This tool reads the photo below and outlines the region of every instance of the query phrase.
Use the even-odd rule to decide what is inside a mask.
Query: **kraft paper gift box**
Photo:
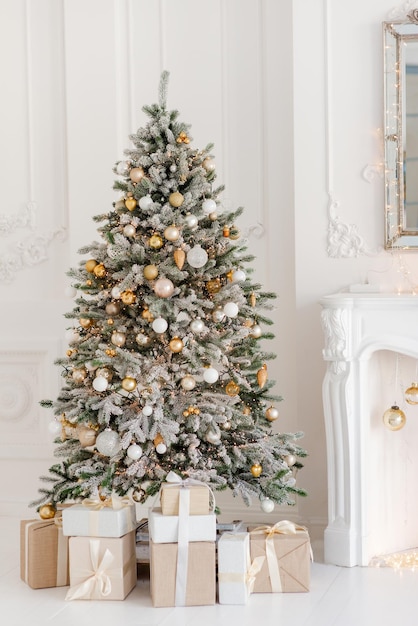
[[[249,526],[250,536],[250,552],[252,561],[259,556],[266,556],[265,561],[260,571],[256,576],[254,587],[254,593],[267,592],[309,592],[310,577],[311,549],[309,535],[306,529],[291,522],[284,520],[271,526]]]
[[[137,572],[135,546],[135,530],[119,538],[89,537],[70,537],[69,542],[70,570],[70,588],[67,593],[66,600],[82,599],[87,600],[123,600],[135,586],[137,581]]]
[[[63,586],[69,585],[68,554],[68,538],[64,536],[58,520],[21,520],[20,529],[20,573],[21,579],[34,589]]]
[[[86,500],[79,504],[73,505],[63,510],[63,533],[68,536],[117,537],[121,537],[136,528],[136,513],[134,503],[118,504],[116,499],[114,506],[118,506],[121,508],[113,508],[112,501]]]
[[[163,515],[170,516],[175,516],[179,514],[179,496],[181,488],[190,490],[190,500],[189,515],[206,515],[211,511],[210,502],[210,491],[206,485],[192,485],[181,486],[183,485],[162,484],[160,492],[160,502]]]
[[[154,607],[163,607],[209,605],[216,604],[216,571],[215,556],[216,546],[215,542],[190,542],[187,547],[187,567],[184,576],[180,576],[181,581],[177,577],[178,548],[179,544],[175,543],[157,544],[150,540],[150,585],[152,602]],[[183,586],[179,588],[178,582],[182,582]]]
[[[180,517],[173,515],[163,515],[161,508],[151,508],[149,511],[148,521],[149,535],[154,543],[168,543],[177,542],[179,534],[179,529]],[[213,512],[206,515],[199,515],[187,516],[183,523],[186,523],[188,527],[188,541],[192,542],[203,541],[216,541],[216,516]]]
[[[218,540],[218,598],[220,604],[247,604],[250,595],[254,586],[256,574],[260,571],[265,559],[265,556],[260,556],[251,563],[250,553],[249,532],[224,532]]]

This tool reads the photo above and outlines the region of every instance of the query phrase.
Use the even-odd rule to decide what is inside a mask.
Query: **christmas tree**
[[[274,503],[294,504],[295,494],[306,495],[296,485],[295,474],[306,452],[296,443],[302,434],[276,433],[272,427],[279,414],[275,404],[282,399],[270,393],[274,382],[268,378],[267,362],[276,356],[262,347],[274,335],[264,329],[273,323],[266,315],[276,297],[251,280],[253,256],[247,253],[247,243],[235,225],[243,209],[225,211],[220,200],[224,186],[214,187],[216,173],[211,144],[202,150],[193,148],[188,126],[178,120],[178,112],[166,109],[167,72],[162,73],[158,104],[143,107],[150,121],[130,137],[133,147],[125,151],[126,159],[115,164],[114,172],[118,175],[114,188],[123,194],[108,213],[95,217],[101,239],[79,250],[84,257],[77,268],[68,272],[76,292],[74,309],[65,316],[74,320],[66,357],[58,360],[64,381],[56,400],[43,400],[41,405],[52,408],[55,416],[52,426],[57,435],[54,454],[62,460],[51,467],[40,491],[42,497],[33,503],[44,516],[52,515],[60,502],[129,494],[139,503],[158,492],[169,471],[207,483],[214,490],[230,489],[248,505],[254,496],[260,499],[263,510],[272,510]]]

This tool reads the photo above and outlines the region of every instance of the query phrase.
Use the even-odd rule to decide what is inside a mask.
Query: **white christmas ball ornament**
[[[190,214],[185,217],[186,224],[190,229],[191,229],[195,228],[198,224],[198,219],[195,215],[191,214]]]
[[[232,276],[232,282],[237,283],[235,282],[240,282],[245,281],[246,277],[246,275],[244,271],[240,270],[234,270]]]
[[[213,384],[217,381],[219,377],[219,373],[215,368],[211,367],[204,369],[203,375],[203,379],[209,384]]]
[[[153,330],[157,333],[160,334],[164,333],[167,329],[168,327],[168,323],[165,319],[160,317],[161,318],[157,318],[153,321],[152,326]]]
[[[135,460],[137,460],[142,456],[143,452],[142,447],[136,444],[133,444],[128,447],[127,451],[127,455],[130,459]]]
[[[55,437],[61,434],[62,426],[60,422],[56,420],[52,420],[48,425],[48,430],[50,434],[54,437]]]
[[[121,448],[121,441],[118,433],[110,429],[107,429],[98,434],[95,444],[97,450],[103,455],[111,457],[118,453]]]
[[[103,376],[97,376],[93,381],[93,387],[96,391],[101,392],[105,391],[107,389],[108,385],[108,379]]]
[[[224,305],[223,310],[224,312],[227,317],[232,318],[236,317],[238,315],[239,309],[238,305],[234,302],[228,302]]]
[[[112,288],[111,292],[112,298],[116,299],[120,298],[121,292],[120,288],[116,286]]]
[[[70,297],[68,298],[73,298],[77,295],[77,291],[74,287],[70,286],[67,286],[65,289],[65,296]]]
[[[140,198],[139,203],[139,207],[143,210],[148,210],[153,203],[153,202],[150,196],[148,195]]]
[[[274,509],[274,501],[269,498],[265,498],[261,501],[261,505],[260,505],[263,512],[267,513],[271,513]]]
[[[128,224],[124,227],[123,232],[123,234],[127,237],[133,237],[136,233],[136,229],[134,225],[132,224]]]
[[[198,244],[191,248],[187,254],[187,261],[191,267],[196,268],[201,268],[207,263],[208,259],[208,255],[206,251]]]
[[[296,463],[296,456],[292,454],[288,454],[284,459],[288,466],[291,467]]]
[[[156,452],[159,454],[164,454],[167,450],[167,446],[162,442],[156,446]]]
[[[77,332],[73,329],[69,329],[66,333],[65,335],[67,340],[70,345],[79,341],[80,337],[79,333]]]
[[[154,287],[154,291],[156,295],[162,298],[169,298],[173,294],[174,290],[174,285],[170,279],[164,278],[160,278],[155,282]]]
[[[213,212],[216,211],[217,207],[216,202],[212,199],[206,199],[202,204],[202,209],[205,214],[208,215]]]
[[[183,377],[181,381],[181,385],[184,390],[189,391],[193,390],[196,385],[196,381],[193,376],[189,375],[187,375]]]
[[[214,445],[216,445],[220,444],[221,441],[221,437],[220,436],[217,432],[213,431],[208,431],[208,433],[206,435],[206,441]]]
[[[122,161],[118,163],[116,167],[117,174],[121,175],[122,176],[126,176],[129,172],[130,166],[129,162],[125,161]]]
[[[193,320],[190,325],[191,330],[195,333],[202,333],[205,327],[204,323],[200,318],[196,318],[198,319]]]
[[[149,416],[153,413],[153,409],[152,406],[148,405],[145,405],[142,410],[143,415],[148,417]]]

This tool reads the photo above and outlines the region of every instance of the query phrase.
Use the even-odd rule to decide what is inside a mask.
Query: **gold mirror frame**
[[[403,21],[383,22],[384,61],[384,142],[385,166],[385,249],[418,249],[418,221],[409,219],[408,224],[407,203],[406,168],[407,164],[406,151],[407,122],[406,89],[406,51],[416,44],[416,50],[418,55],[418,10],[414,10],[407,14],[407,19]]]

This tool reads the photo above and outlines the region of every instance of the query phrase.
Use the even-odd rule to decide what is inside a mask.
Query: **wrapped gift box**
[[[204,485],[190,485],[184,486],[173,484],[162,484],[160,492],[160,502],[163,515],[171,516],[169,515],[177,516],[179,513],[179,496],[181,488],[189,490],[190,494],[189,515],[206,515],[211,511],[210,504],[210,490]]]
[[[152,508],[149,510],[148,525],[150,538],[155,543],[172,543],[177,542],[179,533],[179,517],[174,515],[163,515],[161,508]],[[214,513],[210,513],[205,515],[195,515],[186,517],[184,522],[188,526],[187,534],[189,542],[206,541],[212,542],[216,540],[216,517]]]
[[[250,578],[249,573],[251,562],[250,557],[249,534],[246,532],[229,532],[225,531],[220,537],[218,543],[218,596],[220,604],[246,604],[248,600],[254,582],[254,578]]]
[[[215,542],[196,542],[188,544],[188,555],[187,578],[184,606],[207,605],[213,605],[216,601],[216,587]],[[152,602],[154,607],[172,607],[176,605],[176,573],[178,553],[178,543],[157,544],[150,540],[150,585]]]
[[[63,533],[68,536],[115,537],[121,537],[136,528],[136,514],[134,504],[123,506],[119,509],[115,509],[110,506],[105,506],[97,509],[92,502],[91,506],[87,504],[75,504],[63,510]],[[100,503],[95,506],[99,507]]]
[[[34,589],[62,586],[69,585],[68,548],[68,538],[64,536],[60,527],[52,520],[21,520],[20,529],[20,573],[21,579]]]
[[[92,600],[123,600],[136,585],[137,575],[135,544],[135,531],[132,531],[119,538],[97,537],[70,537],[69,542],[70,572],[70,588],[66,596],[67,600],[83,599]]]
[[[250,537],[250,552],[252,561],[259,556],[265,556],[266,558],[260,571],[256,576],[253,593],[266,592],[309,592],[310,580],[311,548],[308,530],[287,521],[277,523],[273,527],[263,526],[257,527],[249,525]],[[268,533],[268,529],[276,528],[274,533]],[[297,532],[292,532],[292,528]]]

